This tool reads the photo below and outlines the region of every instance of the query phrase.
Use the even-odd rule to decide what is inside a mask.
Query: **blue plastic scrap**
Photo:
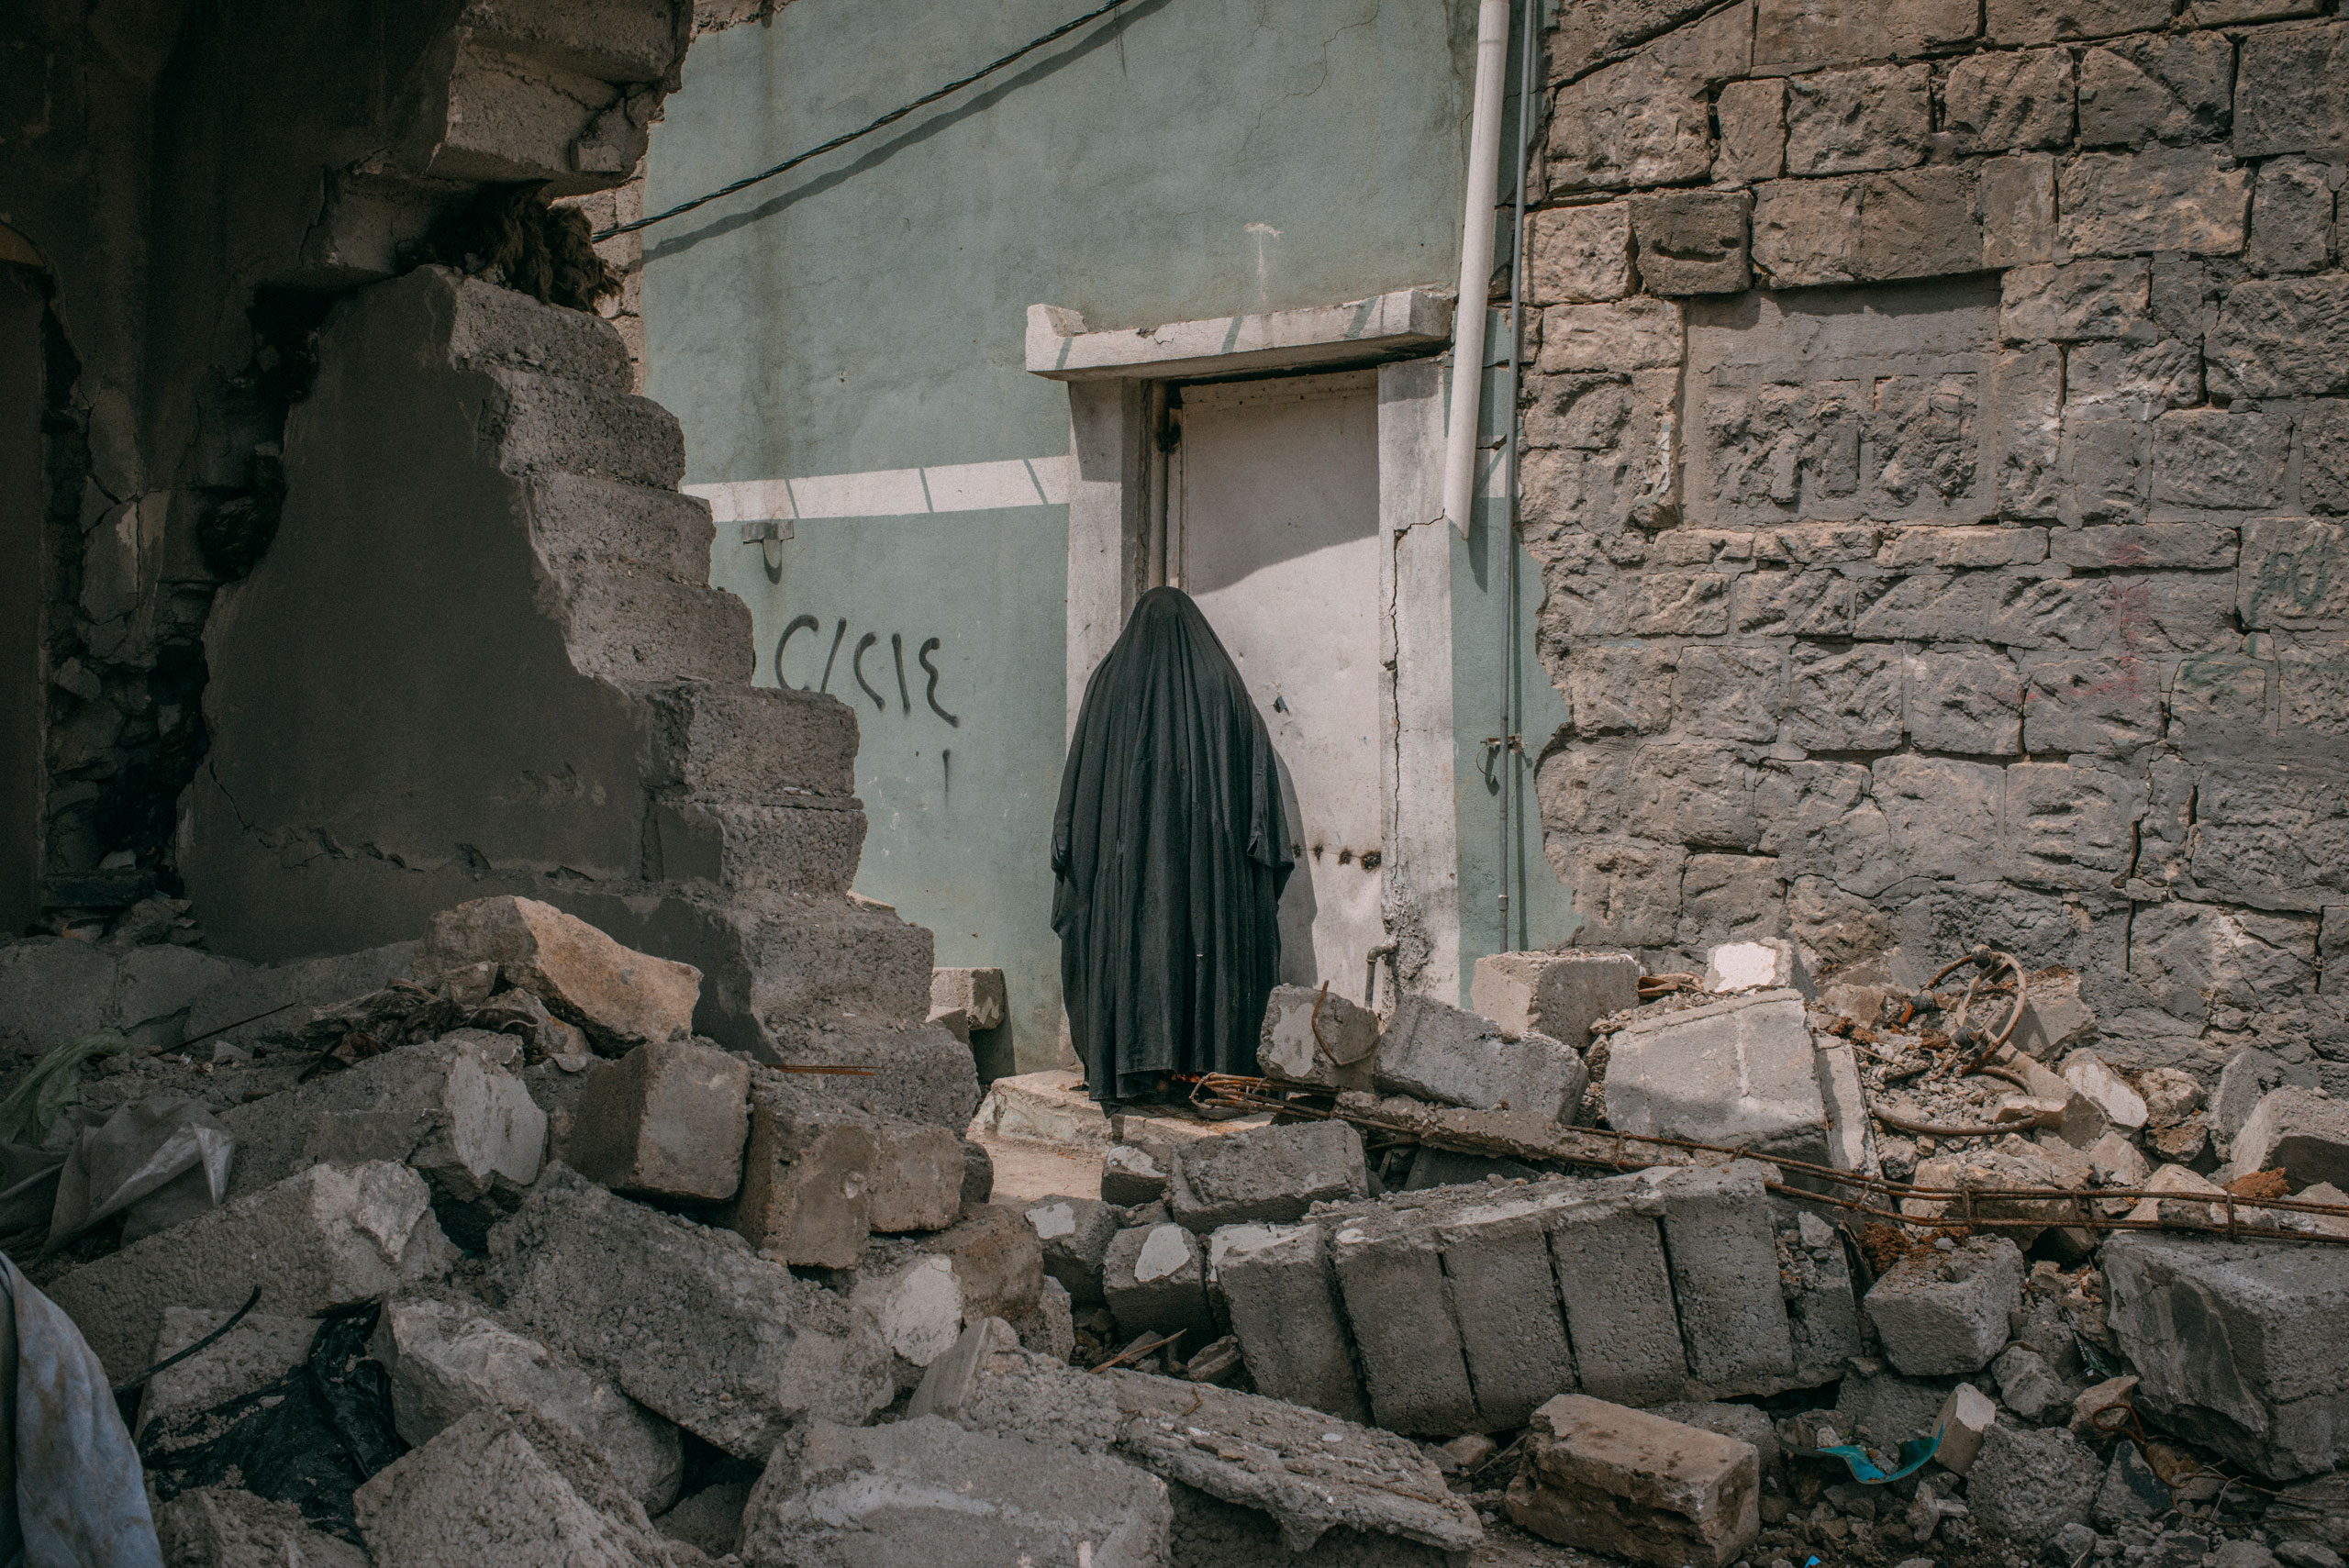
[[[1905,1439],[1899,1446],[1898,1468],[1888,1473],[1880,1469],[1867,1451],[1854,1445],[1834,1445],[1813,1449],[1792,1447],[1787,1451],[1798,1456],[1839,1459],[1846,1465],[1854,1480],[1864,1485],[1885,1485],[1912,1474],[1932,1460],[1944,1436],[1947,1418],[1945,1415],[1929,1437]]]
[[[0,1252],[0,1479],[9,1484],[0,1502],[0,1568],[161,1568],[161,1551],[149,1507],[140,1462],[100,1364],[73,1322]]]

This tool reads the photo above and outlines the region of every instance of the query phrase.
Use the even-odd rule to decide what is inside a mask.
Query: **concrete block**
[[[1554,1396],[1576,1388],[1575,1366],[1547,1243],[1549,1207],[1537,1199],[1497,1194],[1489,1201],[1445,1210],[1436,1234],[1446,1282],[1461,1309],[1457,1328],[1483,1429],[1501,1430],[1522,1427],[1535,1409]]]
[[[502,1295],[505,1319],[586,1366],[612,1377],[629,1396],[727,1451],[748,1457],[763,1456],[791,1423],[807,1418],[864,1419],[892,1396],[888,1353],[873,1323],[839,1296],[755,1254],[730,1231],[711,1230],[621,1199],[559,1166],[541,1179],[515,1216],[491,1232],[489,1287]]]
[[[2133,1374],[2124,1374],[2104,1380],[2075,1395],[2070,1401],[2071,1415],[2067,1424],[2072,1432],[2089,1447],[2103,1451],[2121,1439],[2118,1428],[2100,1424],[2105,1412],[2129,1404],[2141,1380]]]
[[[999,1318],[988,1318],[973,1322],[961,1332],[948,1351],[930,1362],[906,1412],[908,1420],[933,1414],[952,1418],[959,1414],[978,1386],[983,1373],[993,1355],[1019,1349],[1019,1339],[1009,1324]]]
[[[854,798],[857,733],[855,713],[838,699],[817,693],[740,684],[684,683],[650,694],[656,716],[651,783],[698,797],[743,801],[774,801],[796,797]],[[599,511],[611,510],[599,495]],[[707,575],[706,559],[697,574]]]
[[[1363,1198],[1370,1193],[1361,1136],[1350,1123],[1330,1120],[1263,1128],[1197,1140],[1172,1151],[1165,1198],[1177,1223],[1202,1234],[1224,1225],[1253,1220],[1281,1222],[1299,1220],[1313,1203]]]
[[[1014,1326],[1023,1346],[1036,1352],[1064,1362],[1074,1360],[1075,1350],[1074,1309],[1071,1296],[1059,1281],[1047,1277],[1042,1283],[1036,1308]],[[1234,1367],[1238,1360],[1236,1347],[1230,1354]]]
[[[1864,1307],[1893,1365],[1909,1376],[1965,1375],[1980,1370],[2008,1342],[2009,1313],[2021,1306],[2021,1255],[2013,1243],[2002,1238],[1977,1237],[1931,1259],[1914,1257],[1902,1261],[1880,1277],[1865,1296]]]
[[[1709,951],[1701,989],[1709,993],[1725,993],[1758,989],[1793,989],[1808,999],[1816,995],[1810,977],[1792,944],[1778,939],[1725,943]]]
[[[1935,1418],[1935,1429],[1943,1434],[1934,1454],[1935,1462],[1954,1473],[1967,1474],[1979,1452],[1986,1435],[1996,1422],[1997,1407],[1993,1401],[1970,1384],[1961,1383],[1950,1391]]]
[[[2076,1091],[2095,1102],[2112,1126],[2133,1131],[2145,1126],[2149,1113],[2143,1098],[2107,1063],[2091,1051],[2075,1051],[2064,1059],[2059,1074]]]
[[[2281,1167],[2290,1189],[2295,1192],[2318,1184],[2349,1184],[2349,1104],[2329,1097],[2323,1091],[2285,1087],[2269,1092],[2257,1102],[2233,1140],[2232,1164],[2239,1174]]]
[[[1818,1078],[1817,1056],[1799,993],[1781,990],[1744,994],[1718,1002],[1639,1018],[1612,1036],[1605,1090],[1609,1121],[1618,1130],[1753,1149],[1757,1152],[1824,1162],[1829,1151],[1826,1103]]]
[[[2132,1231],[2113,1237],[2102,1251],[2108,1287],[2107,1320],[2141,1378],[2137,1402],[2176,1433],[2274,1480],[2293,1480],[2349,1463],[2349,1360],[2337,1335],[2311,1331],[2314,1325],[2340,1323],[2349,1312],[2349,1276],[2332,1245],[2237,1243]]]
[[[921,1254],[943,1257],[952,1262],[968,1320],[993,1315],[1016,1323],[1034,1310],[1043,1285],[1042,1249],[1039,1237],[1020,1207],[1006,1204],[968,1205],[955,1224],[934,1233],[874,1239],[868,1253],[868,1265]]]
[[[1589,1075],[1575,1050],[1542,1034],[1526,1034],[1508,1041],[1492,1022],[1424,996],[1408,995],[1399,1002],[1380,1041],[1375,1080],[1380,1089],[1475,1108],[1533,1111],[1565,1123],[1576,1119]]]
[[[774,1092],[810,1110],[841,1109],[943,1127],[960,1136],[972,1136],[980,1094],[972,1049],[941,1028],[866,1028],[820,1039],[776,1054],[779,1061],[790,1063],[868,1067],[866,1074],[788,1074],[770,1080]]]
[[[879,1154],[873,1121],[862,1116],[808,1112],[764,1093],[764,1084],[751,1097],[747,1146],[741,1155],[740,1189],[723,1221],[763,1254],[796,1266],[854,1267],[863,1255],[871,1228],[872,1187]]]
[[[146,1385],[132,1430],[135,1436],[150,1427],[201,1414],[224,1401],[254,1392],[291,1371],[306,1360],[320,1319],[252,1312],[206,1349],[155,1375]],[[173,1306],[165,1307],[150,1363],[170,1359],[223,1327],[231,1316],[230,1310],[190,1308]]]
[[[1742,1160],[1723,1168],[1674,1167],[1642,1173],[1664,1200],[1663,1229],[1689,1373],[1693,1381],[1720,1394],[1763,1392],[1781,1387],[1795,1373],[1793,1349],[1763,1167]]]
[[[1470,992],[1471,1010],[1497,1025],[1506,1039],[1520,1039],[1529,1033],[1545,1036],[1577,1051],[1587,1048],[1593,1020],[1638,1006],[1639,962],[1633,953],[1589,951],[1563,952],[1535,951],[1493,954],[1475,961]]]
[[[1047,1276],[1059,1282],[1075,1304],[1089,1307],[1102,1304],[1101,1272],[1109,1243],[1123,1224],[1117,1206],[1108,1202],[1070,1197],[1051,1197],[1028,1205],[1025,1213],[1041,1245],[1042,1267]]]
[[[368,1350],[388,1371],[395,1422],[403,1440],[418,1449],[462,1418],[480,1409],[522,1411],[567,1432],[605,1457],[618,1479],[650,1514],[664,1510],[675,1498],[682,1474],[682,1447],[676,1429],[629,1400],[618,1385],[507,1329],[470,1301],[453,1298],[405,1297],[386,1304]]]
[[[155,1534],[165,1562],[182,1568],[372,1568],[366,1551],[348,1541],[312,1528],[295,1504],[267,1500],[247,1491],[223,1486],[190,1489],[155,1507]]]
[[[2063,1062],[2073,1049],[2092,1037],[2097,1022],[2096,1013],[2079,998],[2079,980],[2076,974],[2034,977],[2027,989],[2023,1014],[2009,1042],[2017,1050],[2042,1062]]]
[[[618,1056],[639,1043],[686,1040],[699,996],[701,975],[693,966],[633,951],[583,921],[537,901],[509,895],[476,900],[433,916],[417,960],[418,973],[431,975],[482,961],[496,962],[507,982],[536,994],[556,1016],[584,1029],[599,1052]]]
[[[1164,1223],[1124,1229],[1113,1237],[1105,1255],[1101,1287],[1106,1302],[1124,1334],[1186,1332],[1186,1343],[1195,1349],[1214,1336],[1206,1287],[1206,1254],[1197,1236],[1180,1225]]]
[[[742,1182],[744,1143],[749,1129],[750,1063],[729,1053],[681,1040],[638,1045],[616,1064],[594,1073],[576,1108],[566,1151],[568,1162],[582,1174],[620,1192],[715,1200],[733,1197]]]
[[[617,1517],[607,1510],[595,1459],[562,1448],[561,1436],[500,1410],[484,1408],[468,1415],[377,1473],[352,1496],[353,1513],[377,1568],[468,1568],[493,1562],[506,1568],[623,1568],[661,1560],[662,1553],[642,1510],[632,1504]]]
[[[2236,1051],[2225,1063],[2210,1101],[2209,1114],[2212,1129],[2222,1146],[2230,1147],[2260,1101],[2273,1090],[2285,1086],[2310,1088],[2317,1086],[2314,1070],[2304,1064],[2288,1063],[2266,1051],[2251,1048]]]
[[[892,1353],[895,1380],[900,1389],[918,1383],[924,1371],[953,1345],[966,1320],[963,1285],[952,1257],[931,1253],[912,1253],[873,1262],[856,1271],[850,1302],[874,1323]]]
[[[1550,1235],[1555,1274],[1567,1316],[1582,1392],[1602,1398],[1642,1406],[1685,1396],[1688,1381],[1684,1349],[1660,1227],[1664,1200],[1653,1189],[1610,1188],[1561,1213]]]
[[[1008,1015],[1005,979],[1000,968],[940,968],[932,970],[930,1011],[927,1021],[967,1040],[972,1031],[1000,1028]]]
[[[1266,1075],[1337,1089],[1367,1089],[1371,1083],[1371,1057],[1378,1043],[1379,1021],[1375,1013],[1347,999],[1316,987],[1280,985],[1271,991],[1259,1040],[1259,1066]]]
[[[1114,1140],[1107,1114],[1086,1093],[1080,1072],[1055,1069],[996,1079],[988,1087],[970,1124],[970,1136],[1038,1142],[1067,1148],[1108,1148]]]
[[[1353,1363],[1348,1329],[1340,1309],[1338,1288],[1324,1226],[1308,1225],[1294,1228],[1241,1228],[1252,1232],[1244,1241],[1217,1251],[1215,1273],[1254,1384],[1265,1395],[1353,1421],[1367,1421],[1369,1413]]]
[[[1440,1240],[1433,1231],[1392,1210],[1370,1212],[1341,1222],[1331,1234],[1331,1253],[1374,1418],[1380,1427],[1411,1435],[1447,1436],[1482,1429],[1443,1267]]]
[[[952,1226],[961,1217],[966,1164],[962,1140],[944,1127],[890,1117],[875,1117],[873,1122],[876,1151],[868,1189],[869,1221],[873,1231],[884,1234],[937,1230]]]
[[[1105,1455],[967,1431],[939,1417],[929,1416],[862,1430],[818,1422],[772,1457],[747,1506],[740,1556],[749,1568],[858,1568],[883,1563],[1091,1563],[1093,1568],[1167,1568],[1171,1510],[1163,1483],[1145,1472]]]
[[[2087,1522],[2104,1468],[2096,1454],[2064,1427],[2032,1429],[2003,1423],[1991,1426],[1983,1435],[1979,1451],[1968,1472],[1967,1499],[1978,1526],[2021,1546],[2035,1547],[2050,1540],[2066,1525]]]
[[[125,1379],[146,1366],[168,1306],[233,1310],[261,1286],[260,1309],[282,1316],[310,1316],[443,1277],[457,1255],[430,1213],[430,1192],[417,1173],[389,1162],[371,1162],[348,1169],[319,1165],[77,1268],[53,1282],[47,1294],[74,1320],[113,1379]]]
[[[2067,1393],[2054,1376],[2044,1357],[2030,1346],[2019,1342],[2010,1345],[1993,1361],[1990,1370],[1997,1381],[2000,1402],[2028,1422],[2033,1421],[2054,1406],[2067,1402]]]
[[[1508,1493],[1508,1512],[1519,1526],[1550,1540],[1610,1557],[1675,1568],[1696,1562],[1718,1568],[1735,1560],[1759,1532],[1760,1456],[1753,1444],[1586,1396],[1566,1394],[1545,1404],[1534,1416],[1527,1440],[1527,1464]]]
[[[1120,1207],[1130,1207],[1157,1201],[1165,1195],[1169,1174],[1160,1157],[1150,1150],[1124,1143],[1109,1147],[1103,1156],[1100,1186],[1103,1201]]]
[[[1782,1283],[1794,1363],[1793,1382],[1807,1386],[1845,1375],[1850,1359],[1864,1352],[1864,1332],[1850,1265],[1840,1233],[1814,1214],[1800,1210],[1785,1198],[1772,1198],[1769,1208],[1782,1263]]]

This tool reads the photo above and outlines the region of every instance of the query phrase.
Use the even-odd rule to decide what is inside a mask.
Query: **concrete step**
[[[621,393],[632,390],[632,367],[618,330],[596,315],[540,302],[531,296],[440,268],[429,269],[447,282],[452,307],[449,341],[451,360],[462,368],[486,371],[502,370],[560,377]]]
[[[1082,1074],[1073,1070],[1055,1069],[996,1079],[991,1084],[971,1124],[971,1136],[1022,1141],[1104,1153],[1116,1140],[1109,1117],[1085,1092]]]
[[[673,490],[683,481],[685,458],[681,428],[673,414],[651,400],[565,377],[499,368],[486,373],[496,387],[482,411],[483,437],[497,450],[499,464],[509,473],[571,473],[601,476]]]
[[[637,685],[690,681],[747,683],[752,663],[751,615],[747,606],[729,593],[647,571],[590,571],[564,583],[565,634],[573,665],[582,673],[617,684]]]
[[[647,693],[656,710],[652,784],[704,799],[781,804],[809,796],[852,798],[858,731],[854,712],[838,698],[823,695],[733,683],[678,684]]]
[[[650,571],[698,585],[708,581],[714,531],[707,502],[670,490],[585,474],[554,473],[537,475],[528,483],[533,544],[552,567],[568,572],[588,567],[625,567]]]
[[[684,52],[677,9],[661,0],[470,0],[462,17],[462,25],[491,39],[507,51],[611,83],[651,83],[664,78]]]
[[[718,888],[845,897],[853,880],[866,828],[865,814],[852,804],[770,806],[683,800],[663,802],[654,807],[652,824],[660,858],[657,870],[664,880],[705,882]]]

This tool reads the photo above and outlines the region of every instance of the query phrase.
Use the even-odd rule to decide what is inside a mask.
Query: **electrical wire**
[[[596,231],[591,238],[597,242],[645,228],[767,181],[825,153],[839,149],[884,128],[985,77],[1132,1],[1108,0],[975,71],[861,127],[811,148],[763,171],[735,181],[717,190],[645,217]]]

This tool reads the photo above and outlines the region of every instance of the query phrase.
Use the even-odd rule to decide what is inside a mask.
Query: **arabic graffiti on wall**
[[[836,673],[845,673],[881,713],[890,708],[887,688],[892,677],[901,716],[912,715],[914,684],[908,679],[906,634],[889,632],[886,659],[879,653],[880,633],[868,630],[857,637],[841,672],[841,654],[850,628],[846,617],[838,618],[824,658],[821,678],[812,686],[796,686],[785,674],[785,657],[797,634],[811,633],[820,644],[822,622],[814,615],[801,614],[788,623],[774,647],[774,672],[778,684],[796,689],[829,693]],[[934,636],[921,641],[913,653],[923,699],[929,711],[952,727],[960,727],[960,717],[942,705],[938,692],[943,676],[934,661],[943,640]]]

